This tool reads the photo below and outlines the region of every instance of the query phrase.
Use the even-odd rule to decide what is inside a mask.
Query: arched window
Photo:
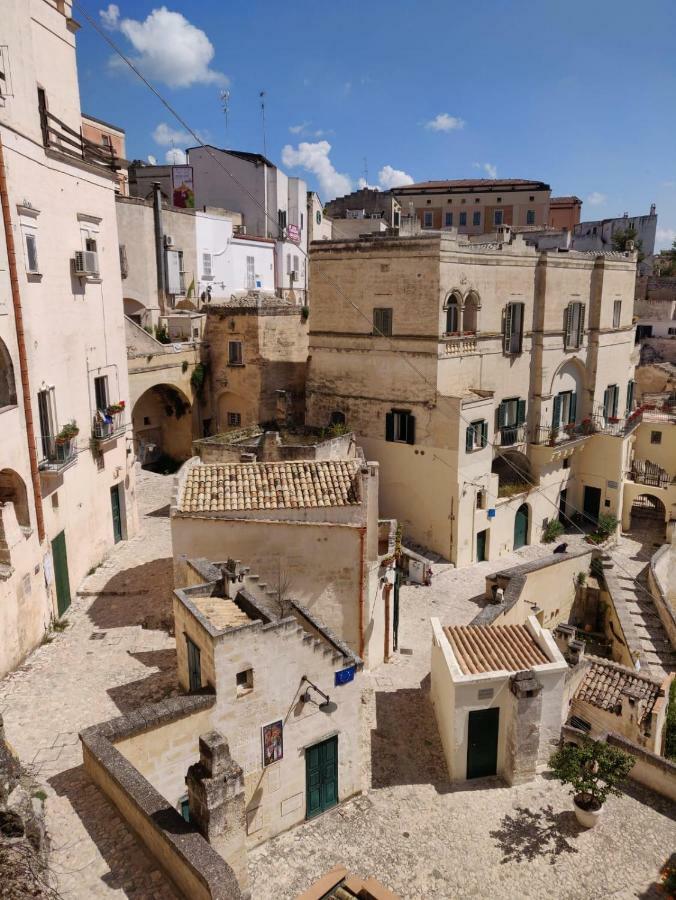
[[[446,303],[446,333],[455,333],[462,331],[461,318],[461,298],[456,294],[452,294],[448,299]]]
[[[5,344],[0,339],[0,410],[6,407],[16,406],[17,401],[13,365],[9,353]]]
[[[470,292],[465,300],[463,315],[463,331],[466,332],[476,333],[478,330],[478,313],[480,306],[479,296],[475,292]]]
[[[346,417],[344,413],[335,409],[331,414],[329,424],[330,426],[341,425],[346,425]]]

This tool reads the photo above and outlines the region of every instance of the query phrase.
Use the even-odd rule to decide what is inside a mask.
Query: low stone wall
[[[676,650],[676,613],[670,599],[670,591],[669,578],[675,579],[674,568],[676,561],[676,551],[671,544],[665,544],[655,553],[651,559],[648,571],[648,582],[658,615],[670,640],[673,649]]]
[[[243,896],[232,869],[195,828],[184,820],[121,753],[114,746],[115,742],[207,709],[215,704],[214,696],[183,696],[141,708],[133,713],[86,729],[80,734],[85,768],[89,776],[116,808],[121,816],[181,895],[196,900],[242,900]]]
[[[647,666],[639,634],[622,591],[618,578],[611,569],[606,569],[604,573],[605,589],[601,596],[607,595],[610,601],[608,613],[606,634],[613,639],[612,657],[614,661],[633,668],[636,660],[640,660],[642,665]]]

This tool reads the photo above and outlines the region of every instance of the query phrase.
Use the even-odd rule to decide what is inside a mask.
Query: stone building
[[[548,225],[555,229],[569,232],[573,232],[574,228],[580,221],[582,202],[581,198],[574,196],[551,197],[550,200]]]
[[[386,227],[394,228],[400,226],[401,206],[393,191],[381,191],[376,188],[365,187],[344,196],[330,201],[325,206],[325,213],[334,220],[338,220],[334,226],[338,237],[342,236],[342,230],[345,226],[345,220],[358,220],[362,223],[363,231],[369,231],[368,221],[380,222]]]
[[[640,248],[642,255],[642,259],[638,267],[638,274],[642,275],[651,273],[654,255],[657,226],[656,204],[652,204],[648,215],[638,216],[630,216],[625,212],[623,216],[598,220],[583,221],[575,226],[573,234],[573,245],[575,249],[582,251],[607,251],[613,249],[613,237],[619,232],[625,233],[631,228],[635,233],[635,242],[640,242]]]
[[[286,616],[272,618],[249,588],[258,591],[255,580],[233,562],[213,564],[203,560],[184,560],[185,587],[174,592],[174,614],[179,684],[185,695],[144,707],[137,713],[89,728],[81,736],[86,771],[117,809],[182,896],[235,898],[248,895],[247,850],[362,791],[362,762],[359,689],[362,661],[308,610],[292,602]]]
[[[630,253],[540,253],[506,231],[498,241],[469,242],[454,231],[396,238],[373,236],[356,241],[333,241],[312,245],[311,266],[315,287],[311,320],[306,423],[317,428],[344,421],[368,457],[380,463],[381,512],[400,521],[408,537],[460,565],[498,557],[528,543],[538,542],[549,520],[560,516],[566,524],[577,509],[591,523],[604,511],[622,517],[622,477],[627,464],[628,436],[641,419],[626,417],[633,409],[633,370],[636,356],[632,318],[636,257]]]
[[[545,766],[559,739],[562,721],[563,692],[568,666],[549,632],[542,629],[532,615],[523,624],[499,626],[458,626],[442,627],[438,619],[432,619],[431,695],[450,776],[452,782],[497,775],[512,785],[529,780]]]
[[[308,246],[312,241],[321,240],[330,240],[332,236],[332,220],[324,209],[319,195],[313,191],[307,191]]]
[[[117,165],[118,191],[120,195],[128,195],[128,179],[126,153],[126,137],[125,130],[120,127],[83,113],[81,129],[82,137],[100,148],[103,155],[108,154],[112,160],[114,159]]]
[[[636,425],[628,441],[627,465],[623,483],[622,530],[638,529],[652,534],[657,541],[671,540],[676,520],[676,414],[670,407],[665,409],[656,408],[644,398],[643,403],[634,417]]]
[[[65,614],[74,590],[90,568],[98,563],[114,542],[131,535],[137,527],[133,459],[127,452],[128,405],[129,401],[115,203],[118,180],[118,159],[80,135],[81,116],[75,52],[75,27],[70,1],[3,5],[3,21],[0,142],[0,188],[4,225],[0,249],[0,540],[0,675],[14,667],[39,643],[52,619]]]
[[[170,512],[176,585],[185,584],[181,560],[194,557],[216,558],[223,555],[247,561],[272,612],[284,611],[290,599],[299,601],[329,626],[371,667],[387,659],[393,651],[396,592],[394,588],[394,522],[378,520],[378,466],[360,459],[352,443],[351,456],[314,458],[253,462],[232,461],[233,447],[224,447],[220,462],[211,453],[210,462],[188,461],[177,477],[177,493]]]
[[[493,233],[502,226],[545,226],[549,224],[550,186],[541,181],[524,179],[459,179],[422,182],[394,189],[393,192],[400,204],[403,216],[415,215],[422,228],[435,230],[455,228],[461,234],[477,235]]]

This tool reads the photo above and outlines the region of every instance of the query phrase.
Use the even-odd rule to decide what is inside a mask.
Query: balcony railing
[[[670,476],[669,473],[658,465],[648,460],[634,459],[631,470],[628,474],[628,478],[637,483],[659,488],[667,488],[673,480]]]
[[[93,423],[93,436],[96,440],[105,441],[116,437],[125,431],[125,413],[121,412],[110,415],[100,411],[94,418]]]
[[[43,457],[39,463],[39,470],[44,471],[58,472],[75,462],[77,458],[76,438],[71,438],[65,441],[50,435],[41,437],[41,445]]]
[[[503,426],[497,429],[494,439],[494,445],[501,447],[507,447],[526,442],[528,433],[526,424]]]
[[[449,356],[456,355],[461,355],[475,352],[477,347],[476,334],[455,335],[450,333],[445,333],[442,337],[444,348],[444,354]]]
[[[71,128],[56,116],[49,112],[41,95],[39,95],[39,106],[40,120],[43,143],[45,147],[51,148],[79,159],[114,170],[122,168],[121,161],[115,154],[111,145],[100,145],[84,137],[81,132]]]

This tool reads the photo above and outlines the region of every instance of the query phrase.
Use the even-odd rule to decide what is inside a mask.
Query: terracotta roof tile
[[[644,700],[646,704],[639,722],[649,717],[657,700],[662,694],[660,684],[625,667],[616,664],[603,662],[592,662],[587,669],[575,695],[575,699],[588,703],[600,709],[619,714],[622,709],[623,700]]]
[[[534,666],[551,662],[534,640],[525,625],[490,626],[469,626],[445,626],[444,631],[450,643],[458,663],[464,674],[476,674],[498,671],[526,671]]]
[[[185,512],[223,512],[237,510],[257,510],[289,508],[330,507],[360,504],[358,478],[359,462],[355,460],[316,460],[291,462],[200,464],[193,465],[187,473],[177,508]]]

